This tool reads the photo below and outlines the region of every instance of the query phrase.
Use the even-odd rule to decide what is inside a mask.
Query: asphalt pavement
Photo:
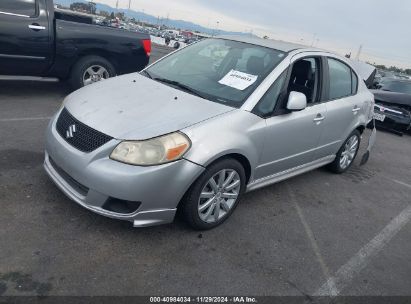
[[[192,231],[181,219],[170,225],[141,229],[132,228],[131,223],[113,220],[91,213],[71,201],[56,188],[43,170],[44,134],[48,121],[71,89],[63,83],[0,81],[0,295],[94,295],[282,295],[325,295],[334,293],[342,295],[411,295],[411,138],[380,132],[368,164],[361,168],[357,163],[344,175],[335,175],[322,168],[277,184],[246,194],[231,218],[218,228],[207,232]],[[160,57],[169,51],[154,47],[153,59]]]

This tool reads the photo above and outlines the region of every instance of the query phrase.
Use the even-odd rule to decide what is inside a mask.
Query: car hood
[[[372,90],[370,91],[374,94],[375,100],[376,102],[380,101],[385,103],[400,106],[406,106],[411,107],[411,95],[400,93],[388,91],[378,90]]]
[[[233,110],[233,108],[203,99],[152,80],[137,73],[134,73],[99,82],[81,89],[68,96],[64,103],[67,110],[78,120],[94,129],[117,139],[138,140],[146,139],[177,131],[211,118]]]

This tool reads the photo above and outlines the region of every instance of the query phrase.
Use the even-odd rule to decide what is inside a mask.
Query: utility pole
[[[131,7],[131,0],[129,0],[128,10],[129,9],[130,11]]]
[[[116,10],[118,10],[119,2],[119,0],[117,0],[116,3]]]
[[[145,12],[143,8],[142,13],[143,11],[142,20],[142,26],[144,29],[144,12]]]
[[[317,34],[315,33],[314,33],[312,42],[311,47],[315,46],[314,45]]]
[[[358,52],[355,59],[358,61],[359,61],[363,46],[362,43],[359,48]]]

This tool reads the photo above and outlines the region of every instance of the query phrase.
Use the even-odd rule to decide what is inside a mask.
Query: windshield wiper
[[[143,74],[149,78],[152,79],[153,78],[149,72],[145,70],[144,70],[140,73]]]
[[[177,81],[167,79],[163,78],[153,78],[153,80],[157,81],[174,86],[183,90],[191,94],[204,99],[209,99],[209,97],[193,89],[192,88]]]

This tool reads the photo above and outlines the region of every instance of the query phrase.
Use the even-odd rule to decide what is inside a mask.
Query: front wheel
[[[354,161],[357,154],[360,146],[361,136],[360,132],[358,130],[354,130],[347,139],[342,146],[338,152],[334,161],[329,165],[329,169],[335,173],[341,174],[348,170]]]
[[[99,56],[87,56],[82,58],[73,66],[71,74],[70,82],[74,89],[77,89],[94,83],[100,81],[107,79],[116,75],[115,69],[111,63],[105,59]]]
[[[200,230],[206,230],[216,227],[225,221],[232,213],[237,205],[240,198],[245,189],[245,172],[243,166],[237,161],[233,159],[223,159],[211,165],[205,171],[190,188],[183,199],[181,208],[185,219],[192,228]]]

